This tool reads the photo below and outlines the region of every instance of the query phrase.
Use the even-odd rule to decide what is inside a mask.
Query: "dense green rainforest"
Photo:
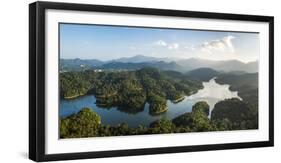
[[[239,92],[239,96],[244,100],[234,99],[228,99],[217,103],[213,109],[211,118],[208,118],[209,110],[209,105],[203,101],[196,103],[193,107],[191,112],[183,114],[171,120],[165,119],[161,119],[151,123],[149,127],[140,126],[136,128],[129,128],[125,122],[116,126],[110,126],[101,124],[101,117],[89,108],[84,108],[76,114],[74,114],[60,120],[60,138],[86,137],[105,136],[134,135],[149,134],[195,132],[206,131],[214,131],[252,129],[258,129],[258,113],[257,109],[258,93],[258,84],[254,84],[259,80],[256,79],[257,73],[251,74],[236,75],[232,74],[216,74],[218,83],[231,85],[230,89]],[[167,110],[167,100],[174,102],[180,102],[186,96],[196,93],[198,90],[203,88],[202,81],[200,78],[193,78],[192,76],[174,71],[161,71],[155,68],[142,68],[142,69],[131,71],[109,71],[97,72],[93,70],[65,72],[60,74],[60,96],[65,99],[74,98],[82,95],[91,94],[95,95],[97,104],[105,108],[116,106],[121,109],[125,109],[130,112],[137,112],[143,109],[146,102],[149,103],[149,111],[150,115],[159,114]],[[212,79],[213,76],[207,77]]]
[[[60,93],[62,98],[71,98],[87,94],[94,94],[97,100],[97,105],[106,108],[114,106],[117,106],[121,109],[125,109],[129,112],[132,112],[142,110],[147,101],[150,105],[149,110],[151,115],[161,113],[167,110],[167,100],[170,100],[176,103],[184,99],[184,96],[196,93],[198,90],[203,88],[202,83],[195,80],[189,79],[180,73],[178,75],[166,72],[161,72],[155,68],[145,68],[135,71],[123,71],[119,72],[113,71],[97,72],[90,70],[79,72],[68,72],[60,74]]]

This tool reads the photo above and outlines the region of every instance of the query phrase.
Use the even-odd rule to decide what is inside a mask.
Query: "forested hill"
[[[219,75],[220,74],[221,74],[220,72],[213,70],[215,69],[207,68],[197,68],[199,69],[192,70],[186,73],[186,76],[193,79],[203,81],[208,81],[213,78]]]
[[[247,101],[247,102],[257,106],[258,104],[258,73],[246,73],[242,74],[220,74],[215,81],[221,84],[229,84],[232,91],[238,91],[238,95],[245,101]]]
[[[221,84],[229,84],[232,91],[238,91],[238,95],[244,100],[241,101],[237,99],[230,99],[219,102],[216,104],[212,112],[212,119],[224,125],[221,127],[233,130],[236,129],[257,129],[259,125],[258,122],[258,106],[259,108],[258,101],[259,97],[258,96],[258,73],[247,73],[245,74],[222,74],[217,77],[216,81]]]
[[[184,96],[196,93],[199,89],[203,88],[202,83],[194,80],[190,80],[186,75],[179,73],[177,74],[177,78],[168,73],[162,72],[155,68],[146,67],[135,71],[110,71],[96,72],[92,70],[89,70],[77,72],[68,72],[60,73],[60,92],[61,98],[73,98],[87,94],[92,94],[96,96],[97,101],[96,101],[99,106],[107,107],[116,106],[134,111],[142,110],[147,101],[150,105],[149,109],[151,114],[158,114],[167,110],[167,100],[171,100],[173,102],[178,102],[184,99]]]

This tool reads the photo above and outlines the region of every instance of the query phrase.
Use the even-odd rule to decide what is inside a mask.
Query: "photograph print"
[[[219,132],[241,130],[259,130],[258,117],[258,100],[259,36],[259,32],[243,32],[165,28],[123,26],[83,24],[59,23],[59,139],[96,137],[185,133],[202,132]]]

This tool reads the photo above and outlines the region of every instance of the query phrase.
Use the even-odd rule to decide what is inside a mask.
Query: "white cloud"
[[[168,49],[173,50],[175,50],[179,48],[179,44],[177,43],[172,43],[174,44],[170,44],[168,47]]]
[[[155,42],[156,45],[161,46],[167,46],[167,43],[166,42],[162,40],[159,40]]]
[[[159,40],[153,43],[158,46],[166,47],[171,50],[175,50],[179,48],[179,44],[177,43],[168,43],[163,40]]]
[[[189,45],[191,46],[187,45],[183,48],[193,51],[197,50],[196,49],[194,45]]]
[[[202,43],[201,46],[201,50],[205,52],[212,53],[213,51],[218,52],[229,52],[234,53],[234,48],[232,42],[232,40],[236,37],[232,36],[227,36],[225,37],[224,37],[218,40],[214,40],[207,42]]]
[[[232,43],[232,39],[236,38],[233,36],[227,36],[223,38],[223,42],[225,43],[228,48],[230,48],[234,53],[234,48]]]

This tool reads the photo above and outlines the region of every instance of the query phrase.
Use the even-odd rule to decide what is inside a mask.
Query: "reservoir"
[[[82,108],[87,107],[92,108],[101,118],[103,124],[108,125],[115,126],[121,123],[125,122],[131,127],[137,127],[140,125],[145,126],[149,126],[150,123],[158,119],[163,118],[172,119],[184,113],[192,111],[192,106],[196,103],[200,101],[206,101],[210,106],[210,110],[212,110],[215,104],[220,101],[226,99],[233,98],[235,97],[241,99],[238,95],[236,91],[229,91],[229,85],[225,84],[223,85],[216,83],[215,78],[214,78],[207,82],[203,82],[203,88],[196,93],[190,96],[186,96],[185,99],[178,103],[174,103],[169,100],[167,102],[168,106],[168,110],[161,114],[153,116],[149,114],[149,104],[147,103],[142,111],[131,113],[125,111],[117,108],[118,107],[104,108],[98,107],[96,104],[96,99],[94,95],[88,95],[80,97],[70,100],[60,99],[60,105],[59,114],[61,118],[65,117],[72,114],[79,112]]]

